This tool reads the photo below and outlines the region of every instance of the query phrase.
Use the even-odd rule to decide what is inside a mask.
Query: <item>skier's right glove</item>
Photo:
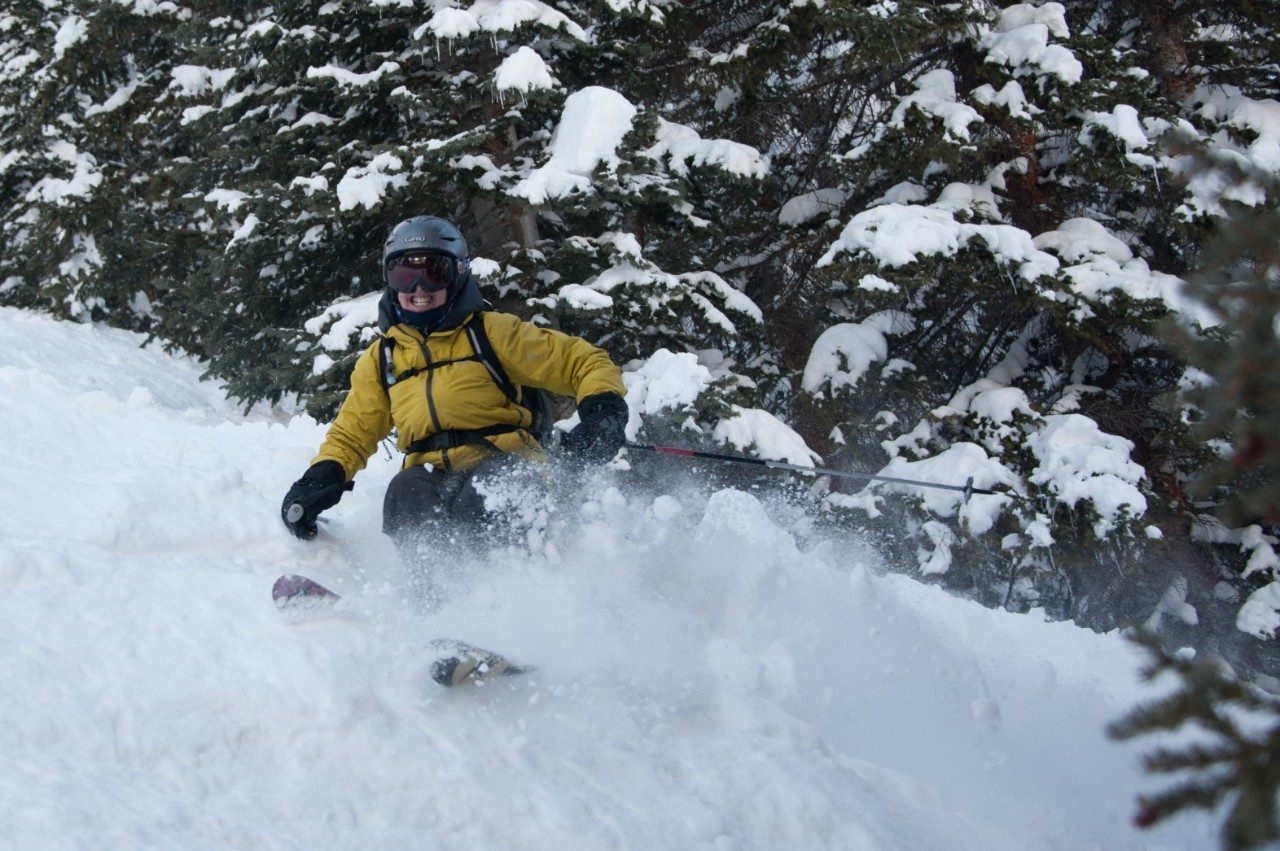
[[[303,476],[291,486],[284,499],[281,510],[281,516],[287,528],[300,539],[309,540],[317,535],[317,517],[323,511],[337,504],[345,491],[352,489],[353,483],[346,482],[344,469],[337,461],[325,460],[312,465]]]

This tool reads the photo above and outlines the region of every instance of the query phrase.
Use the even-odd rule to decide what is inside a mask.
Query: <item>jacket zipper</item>
[[[425,338],[419,345],[425,360],[427,376],[425,384],[425,393],[430,417],[435,433],[440,433],[442,430],[433,396],[433,383],[435,371],[432,367],[432,359]],[[448,461],[448,448],[441,450],[441,464],[447,472],[451,466]]]

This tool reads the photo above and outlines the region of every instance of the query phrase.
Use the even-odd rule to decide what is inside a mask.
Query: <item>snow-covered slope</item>
[[[1145,834],[1128,826],[1134,793],[1145,787],[1133,751],[1107,742],[1102,727],[1140,697],[1133,653],[1119,637],[984,609],[901,577],[880,576],[871,549],[835,543],[801,547],[787,528],[795,514],[737,490],[698,496],[691,487],[641,496],[618,474],[598,482],[557,517],[542,555],[503,554],[461,564],[450,604],[428,615],[404,601],[405,578],[379,528],[380,494],[396,463],[380,455],[314,543],[293,541],[278,520],[279,499],[309,460],[324,430],[308,418],[239,413],[186,362],[140,347],[137,336],[0,309],[0,680],[0,848],[49,848],[973,849],[1211,847],[1214,822],[1190,816]],[[538,673],[480,688],[446,691],[429,681],[415,649],[440,634],[469,639],[539,665]],[[282,572],[306,572],[348,595],[333,617],[290,624],[270,604],[270,583]]]

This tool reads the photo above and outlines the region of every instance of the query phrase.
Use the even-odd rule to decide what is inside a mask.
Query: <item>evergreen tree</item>
[[[0,261],[0,300],[140,328],[204,358],[245,403],[295,394],[319,416],[337,406],[352,359],[374,334],[379,240],[396,220],[426,212],[455,219],[471,237],[476,272],[494,305],[600,342],[625,363],[645,431],[766,451],[754,422],[768,409],[794,428],[790,460],[823,456],[827,464],[961,478],[1016,491],[1020,499],[831,494],[826,505],[888,532],[904,561],[989,604],[1035,606],[1100,627],[1143,619],[1183,567],[1160,557],[1216,504],[1233,501],[1247,527],[1213,533],[1249,550],[1242,625],[1257,636],[1280,624],[1269,494],[1266,321],[1275,275],[1266,231],[1274,217],[1274,3],[1098,2],[1015,4],[650,0],[208,3],[188,9],[157,0],[0,6],[0,188],[8,202],[0,220],[10,250]],[[1236,233],[1234,268],[1182,292],[1216,233]],[[1221,609],[1213,560],[1185,544],[1182,565],[1196,565],[1186,600]],[[686,369],[699,397],[662,406],[648,390],[661,369]],[[1220,457],[1231,462],[1205,492],[1188,492],[1194,473]],[[1176,326],[1183,349],[1160,334]],[[1174,130],[1183,149],[1159,145]]]
[[[160,335],[207,355],[211,374],[225,380],[231,393],[245,401],[272,400],[301,387],[313,364],[294,350],[302,321],[338,296],[364,292],[377,286],[376,251],[388,225],[398,219],[423,212],[456,215],[457,203],[444,181],[427,179],[414,163],[436,133],[452,136],[455,109],[444,95],[427,104],[414,103],[414,91],[443,92],[431,49],[414,36],[414,22],[404,9],[366,4],[292,2],[261,5],[207,22],[186,63],[175,70],[172,88],[162,108],[182,125],[184,142],[194,151],[189,171],[177,179],[188,187],[185,204],[196,229],[205,233],[209,247],[165,310]],[[198,312],[182,309],[189,302],[199,306]]]
[[[794,89],[841,93],[832,125],[844,134],[812,145],[815,179],[803,194],[778,193],[790,247],[775,246],[785,271],[769,279],[798,282],[778,299],[761,298],[773,328],[789,328],[799,338],[772,349],[792,353],[789,374],[798,393],[793,417],[808,438],[857,466],[880,466],[886,449],[897,465],[917,464],[961,451],[987,485],[1010,480],[1029,497],[995,521],[991,506],[928,505],[961,519],[960,539],[937,532],[926,510],[921,523],[921,567],[989,602],[1009,602],[1016,585],[1034,602],[1056,594],[1053,611],[1103,625],[1144,615],[1168,581],[1136,574],[1119,583],[1100,562],[1140,557],[1148,539],[1113,535],[1147,510],[1168,518],[1188,507],[1181,483],[1205,454],[1164,404],[1182,377],[1183,365],[1155,333],[1170,310],[1192,324],[1177,289],[1214,222],[1185,213],[1194,192],[1177,181],[1183,164],[1159,153],[1156,138],[1189,115],[1158,73],[1157,43],[1134,43],[1143,18],[1122,5],[1050,4],[989,11],[894,4],[894,10],[836,5],[736,20],[752,29],[733,51],[756,75],[744,73],[740,101],[771,113],[805,101]],[[804,16],[822,20],[822,37],[775,54],[790,65],[774,70],[751,40],[804,38]],[[1064,440],[1112,459],[1063,478]],[[858,51],[868,44],[894,46],[891,84],[873,87],[889,49]],[[1048,558],[1047,545],[1071,542],[1082,559]],[[881,510],[881,502],[840,497],[835,502]],[[956,560],[949,549],[959,539],[969,557]],[[776,159],[779,142],[759,144]],[[804,319],[779,322],[789,309]]]
[[[5,301],[46,308],[73,319],[108,318],[121,325],[144,328],[151,320],[156,278],[163,274],[165,258],[180,250],[167,225],[175,218],[166,189],[151,177],[159,161],[169,153],[166,128],[148,124],[145,117],[150,102],[164,87],[182,13],[169,2],[99,3],[69,0],[39,4],[9,3],[0,15],[6,39],[0,50],[5,62],[0,82],[0,137],[4,142],[4,202],[0,228],[9,249],[0,261]]]
[[[752,333],[761,320],[758,309],[716,272],[728,211],[748,200],[767,163],[752,149],[701,137],[695,127],[662,116],[682,103],[659,97],[642,61],[653,54],[646,41],[668,31],[656,5],[637,3],[432,5],[428,17],[405,5],[312,3],[208,5],[192,15],[165,3],[110,8],[138,19],[131,34],[116,32],[100,14],[104,42],[149,38],[146,72],[129,70],[115,125],[85,134],[114,144],[110,158],[119,167],[94,214],[110,224],[105,235],[77,236],[66,227],[77,217],[62,201],[38,231],[19,204],[10,217],[20,265],[34,273],[50,268],[47,233],[92,251],[118,232],[110,279],[86,274],[84,258],[67,265],[87,295],[67,301],[72,314],[134,324],[156,320],[155,336],[210,359],[210,372],[242,400],[275,399],[297,387],[317,412],[330,409],[340,395],[354,348],[336,343],[343,356],[331,358],[300,325],[327,305],[377,289],[376,242],[391,223],[407,215],[432,211],[460,221],[473,233],[490,294],[504,307],[543,313],[543,318],[639,357],[662,347],[700,351],[738,402],[753,403],[755,381],[734,371],[761,352]],[[572,94],[611,91],[631,118],[618,124],[624,137],[592,164],[564,171],[551,146]],[[57,279],[19,287],[24,278],[11,273],[8,301],[63,298]],[[16,191],[29,194],[41,176],[26,176],[15,154],[8,176]],[[121,289],[142,316],[131,320],[115,291]],[[147,15],[166,14],[165,27],[148,27]],[[331,346],[336,338],[320,321],[320,331]],[[11,97],[26,98],[14,76]],[[15,139],[34,125],[14,123]],[[559,184],[534,187],[540,175]],[[368,340],[367,322],[353,344]],[[33,39],[14,39],[15,52]],[[592,37],[577,21],[592,21]]]
[[[1275,200],[1280,184],[1273,175],[1262,173],[1231,158],[1220,157],[1206,164],[1206,169],[1218,172],[1229,185],[1261,187],[1271,198],[1263,209],[1237,207],[1224,223],[1222,236],[1204,253],[1201,270],[1190,279],[1189,294],[1210,310],[1217,321],[1208,333],[1193,335],[1174,325],[1168,331],[1183,346],[1191,365],[1213,380],[1190,385],[1186,396],[1195,405],[1202,434],[1209,440],[1228,439],[1232,450],[1198,479],[1198,495],[1211,495],[1215,488],[1226,488],[1224,519],[1236,526],[1252,523],[1280,526],[1280,399],[1280,344],[1276,332],[1276,319],[1280,314],[1280,249],[1274,237],[1280,224],[1280,207]]]
[[[704,140],[695,128],[664,119],[657,104],[633,103],[622,91],[646,96],[630,58],[640,49],[636,40],[664,21],[643,3],[629,9],[596,8],[592,40],[568,17],[545,12],[542,21],[496,33],[460,15],[433,18],[423,35],[437,40],[436,50],[447,50],[459,103],[485,105],[466,125],[439,129],[435,136],[462,140],[453,148],[430,145],[417,152],[415,180],[421,186],[437,180],[439,196],[467,200],[456,209],[473,220],[482,261],[474,266],[497,303],[601,343],[623,360],[645,357],[664,346],[677,352],[703,350],[705,360],[725,376],[718,386],[738,389],[738,401],[750,403],[751,379],[732,377],[760,320],[759,309],[712,269],[720,206],[726,194],[742,198],[767,167],[756,151],[724,140]],[[372,298],[366,295],[362,305],[335,303],[327,315],[338,322],[360,313],[364,322],[348,323],[358,337],[367,338]],[[322,318],[311,325],[314,335],[341,349],[345,343],[331,334],[329,320]],[[553,39],[546,20],[559,22]]]
[[[1181,781],[1154,796],[1140,798],[1135,824],[1145,828],[1189,808],[1212,809],[1231,801],[1222,829],[1222,847],[1235,851],[1257,848],[1280,841],[1280,823],[1277,819],[1277,796],[1280,792],[1280,699],[1242,681],[1221,660],[1165,650],[1154,635],[1141,633],[1134,637],[1147,649],[1150,659],[1143,676],[1150,681],[1171,674],[1177,678],[1177,688],[1166,696],[1135,708],[1110,728],[1111,736],[1124,740],[1155,733],[1179,731],[1193,724],[1198,732],[1192,742],[1158,747],[1144,759],[1148,772],[1183,774]]]
[[[800,391],[794,416],[815,444],[835,449],[846,435],[858,438],[836,455],[860,467],[884,462],[879,443],[895,436],[925,457],[962,443],[986,444],[993,458],[1022,443],[1036,418],[1029,396],[1019,406],[1021,425],[977,421],[972,411],[959,409],[943,423],[921,421],[959,395],[976,396],[975,385],[997,367],[1007,373],[1028,371],[1034,347],[1057,332],[1040,290],[1061,264],[1031,241],[1054,215],[1043,196],[1037,141],[1061,130],[1052,123],[1061,120],[1078,133],[1082,100],[1097,109],[1097,92],[1063,103],[1082,71],[1074,55],[1048,38],[1051,29],[1068,34],[1062,15],[1025,9],[1046,32],[1043,62],[985,62],[986,55],[1002,48],[1002,18],[985,18],[976,7],[939,9],[933,4],[886,4],[834,4],[794,10],[779,4],[772,15],[758,16],[726,50],[741,66],[732,110],[794,115],[762,148],[786,162],[787,180],[772,184],[769,214],[784,225],[757,224],[783,236],[754,271],[765,292],[773,328],[790,336],[774,343],[790,364],[791,388]],[[937,245],[905,250],[922,233],[936,236]],[[1065,380],[1056,387],[1035,388],[1048,405]],[[876,362],[888,367],[877,379],[867,371]]]

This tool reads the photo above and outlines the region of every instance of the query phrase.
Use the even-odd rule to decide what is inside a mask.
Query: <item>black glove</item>
[[[625,428],[628,421],[628,408],[622,397],[615,393],[605,392],[586,397],[578,406],[579,424],[561,438],[560,448],[583,460],[594,463],[605,463],[611,460],[626,443]]]
[[[344,469],[337,461],[325,460],[312,465],[304,475],[291,486],[284,499],[281,510],[282,519],[290,531],[300,539],[309,540],[317,535],[316,519],[321,512],[337,504],[345,491],[352,489],[353,483],[346,482]]]

